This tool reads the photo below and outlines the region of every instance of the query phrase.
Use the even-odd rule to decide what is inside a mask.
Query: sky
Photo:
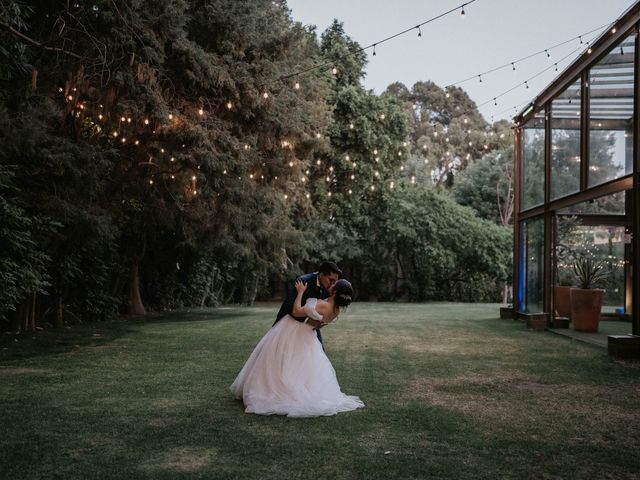
[[[463,88],[476,103],[487,121],[496,121],[503,118],[510,119],[538,95],[585,47],[587,40],[596,38],[604,29],[583,36],[583,46],[576,37],[612,22],[634,4],[636,0],[476,0],[466,6],[464,17],[457,11],[421,27],[422,36],[418,38],[417,29],[376,46],[376,57],[369,48],[364,87],[380,94],[391,82],[400,81],[410,88],[415,82],[430,80],[442,87],[456,83]],[[306,25],[316,25],[319,36],[336,19],[344,23],[345,33],[364,47],[419,24],[470,1],[460,0],[288,0],[292,18]],[[516,71],[510,66],[492,73],[483,74],[481,83],[476,75],[515,61]],[[537,52],[543,52],[527,60],[517,61]],[[550,48],[571,39],[569,43],[559,47]],[[472,77],[469,81],[457,83]]]

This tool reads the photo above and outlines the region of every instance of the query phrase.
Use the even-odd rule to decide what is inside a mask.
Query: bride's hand
[[[295,284],[295,287],[298,293],[306,291],[307,285],[304,283],[299,279],[298,279]]]

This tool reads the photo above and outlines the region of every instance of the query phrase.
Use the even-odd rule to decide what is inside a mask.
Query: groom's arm
[[[317,278],[315,274],[311,274],[306,274],[299,277],[294,281],[294,285],[290,290],[281,307],[278,313],[276,321],[280,320],[283,317],[288,314],[300,322],[304,322],[307,316],[293,316],[293,310],[294,302],[297,295],[297,291],[295,287],[295,281],[300,280],[308,285],[308,289],[304,292],[301,303],[304,306],[308,298],[318,298],[309,292],[315,292],[316,287],[315,284]],[[312,288],[312,283],[314,288]]]

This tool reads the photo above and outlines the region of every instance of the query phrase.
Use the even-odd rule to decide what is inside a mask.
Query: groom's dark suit
[[[315,298],[324,300],[329,297],[329,292],[320,285],[318,279],[318,272],[305,274],[298,278],[307,285],[307,288],[303,294],[301,304],[304,306],[308,298]],[[274,325],[283,317],[288,314],[300,322],[304,322],[307,317],[306,316],[298,317],[292,315],[293,307],[295,299],[297,296],[297,291],[294,284],[294,287],[290,290],[279,311]],[[322,337],[319,329],[316,329],[317,337],[322,345]]]

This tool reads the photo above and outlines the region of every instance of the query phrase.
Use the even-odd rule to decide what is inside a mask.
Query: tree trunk
[[[207,282],[200,304],[201,307],[204,307],[206,302],[215,286],[218,276],[219,271],[216,264],[214,265],[210,276]]]
[[[139,267],[140,262],[139,259],[134,259],[131,270],[130,283],[130,298],[128,312],[131,315],[145,315],[146,311],[141,298],[140,290]]]
[[[506,305],[507,303],[508,305],[509,293],[509,287],[507,283],[505,283],[503,284],[502,295],[502,304]]]
[[[56,297],[55,304],[54,325],[53,323],[54,328],[62,328],[64,323],[63,318],[63,308],[62,297],[59,293]]]
[[[30,312],[29,310],[27,329],[28,331],[35,332],[36,328],[36,295],[34,292],[31,297],[30,306]]]

